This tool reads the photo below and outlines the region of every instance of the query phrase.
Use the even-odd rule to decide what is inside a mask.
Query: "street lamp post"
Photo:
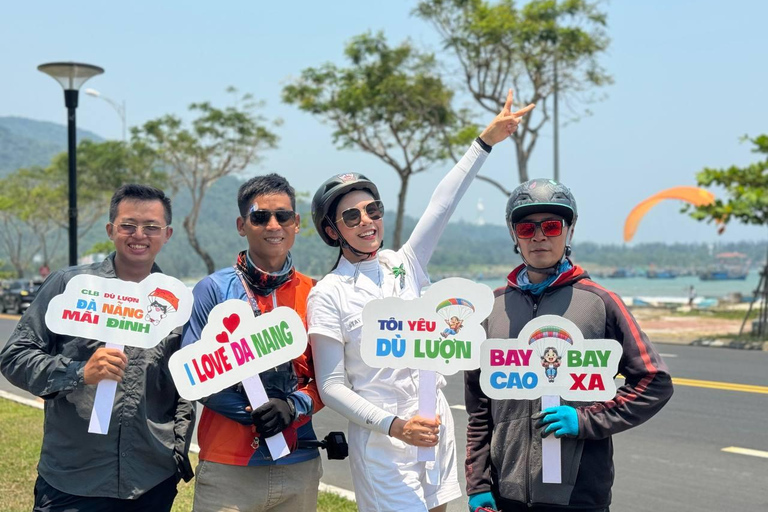
[[[69,266],[77,265],[77,225],[78,215],[77,206],[76,153],[76,109],[78,105],[78,95],[80,87],[89,79],[104,72],[103,68],[88,64],[69,62],[56,62],[39,65],[38,70],[49,75],[62,85],[64,90],[65,104],[68,114],[68,141],[69,175],[68,181],[69,193]]]
[[[122,130],[123,142],[127,142],[126,106],[124,100],[120,103],[117,102],[108,97],[103,95],[97,90],[88,87],[84,92],[88,95],[98,98],[101,98],[112,106],[118,114],[122,123]]]

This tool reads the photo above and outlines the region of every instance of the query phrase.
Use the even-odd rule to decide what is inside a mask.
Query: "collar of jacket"
[[[560,275],[549,287],[549,289],[573,283],[581,279],[589,277],[585,270],[572,262],[573,267]],[[518,290],[520,288],[517,284],[517,277],[524,267],[525,269],[525,264],[521,264],[512,271],[507,277],[507,285]]]
[[[115,268],[115,262],[116,252],[112,252],[102,261],[99,267],[99,275],[110,278],[117,278]],[[158,265],[154,261],[151,269],[151,273],[162,273],[162,271]]]

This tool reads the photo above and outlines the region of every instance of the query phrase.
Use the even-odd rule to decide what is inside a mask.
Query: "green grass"
[[[0,445],[6,451],[0,459],[0,511],[6,512],[27,511],[32,509],[34,483],[37,476],[36,464],[39,458],[43,428],[43,411],[30,407],[21,405],[4,399],[0,399]]]
[[[4,399],[0,399],[0,444],[6,451],[0,459],[0,512],[18,512],[31,510],[33,505],[33,493],[34,483],[37,476],[36,466],[39,458],[43,432],[43,414],[41,410],[23,405]],[[331,493],[320,493],[317,511],[322,512],[352,512],[357,510],[354,503]],[[187,512],[191,510],[194,496],[194,480],[188,483],[181,482],[178,487],[179,493],[174,503],[173,512]],[[199,460],[196,454],[190,454],[194,468]]]

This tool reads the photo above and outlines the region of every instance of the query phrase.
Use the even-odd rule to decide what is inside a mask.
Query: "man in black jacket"
[[[517,338],[523,326],[537,315],[560,315],[576,323],[586,339],[614,339],[622,344],[623,354],[618,370],[626,380],[612,400],[592,403],[572,402],[541,411],[541,400],[491,400],[480,390],[479,369],[465,373],[465,398],[468,415],[466,474],[470,511],[480,507],[499,508],[505,512],[577,510],[595,512],[608,511],[614,475],[612,435],[639,425],[657,413],[672,396],[672,384],[666,365],[618,296],[590,280],[586,272],[568,259],[577,213],[576,203],[568,187],[549,179],[536,179],[520,184],[508,199],[506,218],[511,235],[525,263],[509,274],[507,286],[496,290],[493,310],[486,322],[487,338]],[[542,484],[541,437],[552,433],[562,440],[562,484]]]
[[[45,399],[44,433],[35,489],[35,512],[63,511],[166,511],[171,509],[179,479],[189,480],[194,476],[187,456],[194,423],[194,405],[178,396],[168,368],[168,358],[180,345],[180,329],[149,350],[126,346],[125,351],[107,347],[97,340],[61,335],[52,332],[45,326],[45,314],[51,299],[64,292],[71,278],[83,274],[139,282],[154,272],[161,272],[154,259],[172,235],[170,199],[160,190],[142,185],[123,185],[112,197],[106,230],[116,249],[103,262],[62,269],[50,275],[0,353],[0,370],[11,383]],[[106,435],[88,434],[88,425],[98,383],[106,379],[118,382],[109,430]]]

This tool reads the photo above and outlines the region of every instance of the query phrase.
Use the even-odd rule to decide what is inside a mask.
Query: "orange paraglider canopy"
[[[715,196],[710,192],[701,188],[689,186],[682,186],[666,189],[646,199],[633,208],[627,217],[624,228],[624,241],[628,243],[634,236],[640,221],[651,208],[661,201],[667,199],[675,199],[685,201],[695,206],[699,206],[711,204],[715,201]]]

